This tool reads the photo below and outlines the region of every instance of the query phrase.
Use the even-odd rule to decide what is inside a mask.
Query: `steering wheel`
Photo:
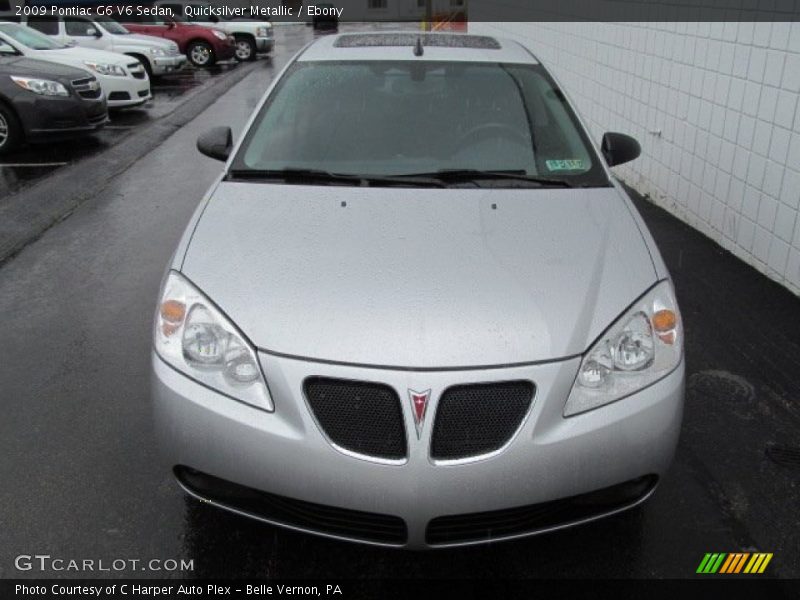
[[[515,141],[520,145],[526,145],[530,143],[529,137],[521,131],[503,123],[486,123],[472,128],[461,136],[458,141],[459,146],[467,146],[488,139],[497,139],[501,138]]]

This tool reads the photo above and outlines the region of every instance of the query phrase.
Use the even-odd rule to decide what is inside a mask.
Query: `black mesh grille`
[[[406,455],[406,437],[399,397],[391,387],[382,384],[314,377],[305,380],[304,389],[309,405],[320,426],[331,441],[341,448],[364,455],[387,459],[403,459]]]
[[[454,386],[444,392],[437,407],[433,431],[431,454],[434,459],[449,460],[481,455],[497,450],[510,440],[530,408],[534,392],[533,384],[526,381],[503,382]]]
[[[99,98],[101,94],[101,90],[99,84],[92,90],[92,84],[97,80],[93,77],[86,78],[78,79],[72,81],[72,85],[75,91],[82,97],[88,99],[94,99]]]
[[[360,540],[400,545],[407,541],[407,528],[404,520],[396,516],[373,513],[317,504],[264,492],[237,484],[178,465],[175,469],[176,476],[183,485],[201,497],[277,524],[298,527],[304,530]]]
[[[657,475],[649,475],[620,484],[585,494],[538,504],[487,512],[437,517],[429,522],[426,532],[426,543],[436,545],[482,541],[529,534],[605,515],[633,505],[650,493],[658,481]]]

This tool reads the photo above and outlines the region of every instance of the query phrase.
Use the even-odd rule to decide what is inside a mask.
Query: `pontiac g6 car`
[[[197,140],[200,151],[227,164],[190,221],[163,280],[154,327],[153,388],[157,427],[170,466],[186,492],[222,508],[281,526],[341,539],[412,548],[453,546],[519,537],[582,523],[636,506],[649,497],[670,464],[679,435],[684,393],[683,330],[670,277],[648,230],[608,168],[637,157],[640,146],[629,136],[608,132],[596,148],[559,85],[528,50],[514,42],[489,37],[446,34],[379,33],[327,36],[307,46],[277,77],[235,145],[229,128],[217,127]]]

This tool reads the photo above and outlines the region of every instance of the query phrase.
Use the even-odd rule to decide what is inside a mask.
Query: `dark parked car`
[[[44,61],[27,58],[15,54],[11,48],[0,43],[0,155],[9,152],[23,142],[39,142],[74,137],[92,133],[103,127],[108,119],[106,100],[95,77],[87,71]]]

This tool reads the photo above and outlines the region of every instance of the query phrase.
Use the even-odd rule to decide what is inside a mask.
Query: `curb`
[[[163,141],[206,109],[230,88],[259,68],[260,61],[249,63],[240,63],[236,69],[191,94],[168,114],[126,135],[110,148],[96,155],[63,167],[52,174],[14,194],[0,206],[0,266],[42,235],[48,229],[70,216],[80,205],[94,197],[96,193]]]

